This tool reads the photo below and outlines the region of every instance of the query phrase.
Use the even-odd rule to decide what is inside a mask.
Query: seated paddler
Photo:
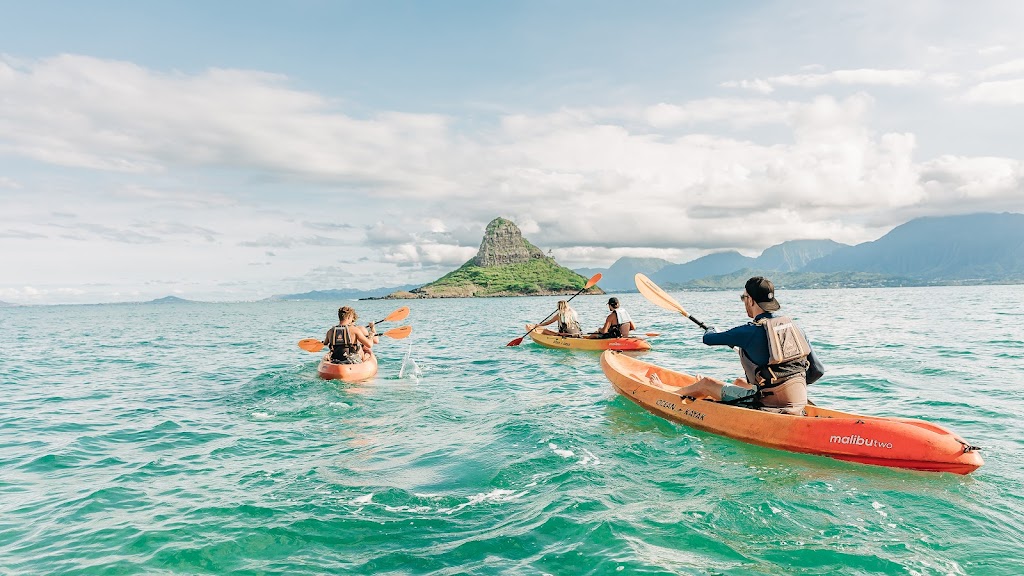
[[[547,329],[542,332],[549,335],[568,336],[580,336],[582,332],[577,313],[564,299],[558,302],[556,312],[543,322],[537,326],[547,326],[557,321],[557,333]]]
[[[719,401],[787,414],[802,415],[808,402],[807,385],[817,381],[824,373],[824,368],[815,355],[802,329],[789,317],[777,314],[781,306],[775,297],[774,285],[770,280],[759,276],[748,279],[740,297],[747,315],[753,321],[720,333],[713,327],[708,327],[702,340],[706,345],[717,346],[727,345],[737,349],[746,380],[737,379],[732,385],[707,377],[699,378],[694,384],[680,388],[676,391],[682,396],[707,397]],[[656,374],[650,377],[653,383],[661,384]]]
[[[360,363],[370,355],[373,345],[379,341],[379,337],[375,334],[375,326],[372,322],[366,327],[355,325],[358,315],[354,309],[346,305],[338,309],[339,324],[329,329],[323,342],[330,347],[330,362],[341,364],[353,364]]]

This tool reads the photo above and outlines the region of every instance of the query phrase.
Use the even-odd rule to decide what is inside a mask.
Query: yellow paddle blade
[[[383,321],[385,322],[400,321],[405,319],[409,315],[410,311],[409,306],[404,306],[389,314]]]
[[[394,339],[403,339],[407,337],[411,334],[412,328],[411,326],[404,326],[388,330],[382,333],[382,335],[387,336]]]
[[[640,293],[653,304],[667,310],[676,311],[687,317],[689,316],[686,310],[674,299],[642,273],[635,274],[635,284]]]
[[[309,352],[317,352],[323,349],[324,345],[320,340],[313,338],[307,338],[299,341],[298,344],[299,347]]]
[[[597,273],[588,280],[584,287],[584,290],[588,289],[592,287],[598,283],[602,277],[602,273]]]

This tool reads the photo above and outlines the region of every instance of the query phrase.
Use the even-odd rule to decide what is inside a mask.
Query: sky
[[[171,295],[197,300],[242,301],[311,290],[426,284],[474,256],[487,223],[498,215],[516,221],[528,239],[568,267],[605,267],[626,254],[682,262],[716,251],[735,250],[751,256],[786,240],[827,238],[849,244],[872,241],[913,217],[1024,210],[1024,4],[1013,0],[972,2],[638,1],[287,1],[69,2],[0,0],[0,301],[23,305],[139,301]]]

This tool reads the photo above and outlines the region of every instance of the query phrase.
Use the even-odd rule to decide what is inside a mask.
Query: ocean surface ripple
[[[363,574],[1022,574],[1024,545],[1024,291],[1018,286],[787,291],[779,294],[787,312],[800,321],[829,372],[810,392],[817,404],[868,414],[922,418],[949,428],[981,447],[987,464],[969,477],[894,470],[760,448],[666,422],[616,395],[600,370],[597,353],[546,350],[527,340],[515,349],[503,346],[554,309],[555,297],[410,301],[413,335],[404,341],[383,340],[377,348],[381,369],[374,381],[355,385],[321,381],[315,373],[318,356],[297,349],[297,339],[322,335],[343,302],[312,302],[24,307],[0,309],[0,574],[358,573]],[[643,331],[661,332],[645,359],[672,368],[730,379],[740,372],[734,352],[700,344],[700,331],[685,319],[653,307],[634,293],[619,295]],[[675,293],[696,317],[724,328],[746,321],[734,292]],[[601,324],[605,298],[583,295],[573,302],[588,328]],[[396,302],[354,302],[364,320],[386,316]]]

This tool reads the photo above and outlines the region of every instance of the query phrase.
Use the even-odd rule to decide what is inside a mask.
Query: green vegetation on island
[[[579,274],[558,265],[553,259],[545,257],[524,262],[491,267],[483,267],[475,265],[471,261],[418,290],[430,296],[447,295],[474,296],[495,296],[573,292],[580,290],[588,279]]]

